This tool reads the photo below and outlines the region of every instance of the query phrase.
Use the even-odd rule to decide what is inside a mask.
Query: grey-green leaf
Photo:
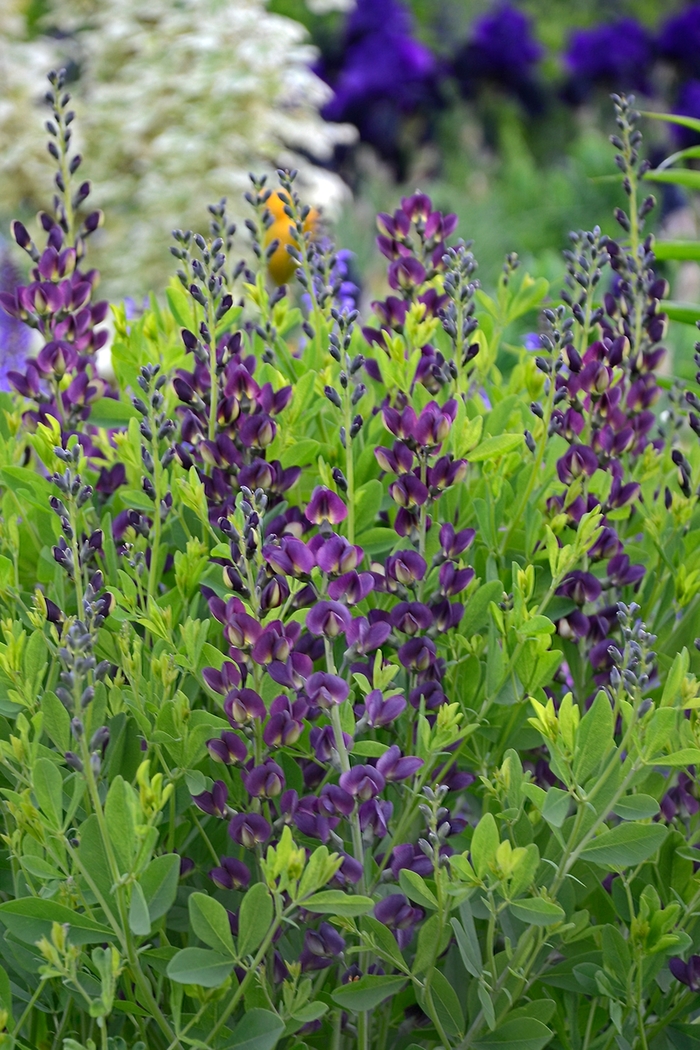
[[[146,900],[151,921],[153,922],[165,915],[173,904],[176,897],[179,877],[180,859],[178,855],[173,853],[160,856],[153,859],[142,874],[139,880]]]
[[[221,986],[230,974],[234,964],[233,960],[211,950],[194,947],[190,947],[181,950],[169,961],[167,968],[167,974],[170,979],[181,984],[196,984],[206,988],[216,988]]]
[[[653,856],[662,844],[669,829],[660,824],[643,824],[631,822],[620,825],[604,832],[587,844],[581,853],[581,858],[599,865],[617,869],[639,864]]]
[[[224,955],[235,957],[235,950],[227,913],[223,905],[212,897],[200,892],[194,892],[189,898],[188,902],[190,923],[196,936],[208,946]]]
[[[256,950],[262,942],[268,931],[272,922],[274,913],[273,902],[267,887],[262,883],[256,883],[244,895],[239,914],[238,954],[242,957]]]

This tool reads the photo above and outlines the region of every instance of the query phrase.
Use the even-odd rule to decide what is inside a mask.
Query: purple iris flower
[[[649,76],[654,57],[654,45],[650,34],[640,23],[631,18],[623,18],[615,22],[601,24],[588,29],[577,29],[572,32],[565,58],[565,62],[570,74],[570,80],[566,90],[567,97],[574,102],[581,102],[595,85],[601,84],[616,91],[634,89],[650,94]]]
[[[535,112],[541,109],[541,91],[536,78],[536,66],[545,52],[533,36],[530,18],[509,3],[501,3],[493,10],[475,21],[471,38],[458,51],[453,61],[453,73],[465,97],[472,97],[482,82],[488,81],[515,95],[528,110]]]
[[[690,3],[680,12],[672,16],[662,24],[657,41],[657,47],[660,55],[680,65],[687,74],[700,77],[700,3]]]
[[[363,140],[373,145],[386,160],[394,164],[399,175],[402,170],[398,140],[403,117],[437,102],[438,65],[432,53],[412,35],[412,20],[408,7],[396,0],[359,0],[346,23],[340,54],[334,57],[328,55],[315,70],[334,89],[334,97],[324,108],[323,115],[326,120],[355,123]]]

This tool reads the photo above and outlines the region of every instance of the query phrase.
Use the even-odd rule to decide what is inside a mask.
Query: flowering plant
[[[105,313],[85,253],[102,215],[82,209],[91,186],[71,182],[82,162],[71,150],[72,113],[62,74],[51,74],[50,153],[57,163],[54,209],[41,215],[42,248],[19,222],[12,233],[32,259],[31,281],[0,300],[5,311],[39,332],[39,353],[8,375],[17,395],[2,395],[0,581],[0,764],[2,817],[0,1047],[76,1050],[321,1047],[541,1050],[546,1046],[683,1046],[693,1042],[699,990],[696,766],[700,761],[696,637],[700,592],[697,534],[700,453],[683,421],[698,433],[698,395],[670,393],[659,413],[665,285],[654,272],[636,114],[629,99],[617,98],[615,147],[628,203],[617,242],[595,231],[572,234],[562,295],[521,273],[511,254],[493,297],[480,288],[470,246],[456,238],[456,220],[418,192],[378,219],[378,246],[388,261],[388,292],[362,324],[344,264],[297,193],[294,171],[280,171],[274,198],[264,179],[252,180],[245,263],[223,201],[211,207],[207,232],[173,231],[177,272],[166,298],[135,317],[114,306],[113,387],[94,372]],[[268,265],[286,243],[300,293],[268,280]],[[539,329],[514,346],[510,336],[540,315]]]

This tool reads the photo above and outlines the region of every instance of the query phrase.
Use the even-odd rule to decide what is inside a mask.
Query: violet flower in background
[[[685,9],[669,18],[661,25],[657,41],[658,52],[661,57],[679,65],[685,74],[693,77],[700,76],[700,3],[691,3]]]
[[[20,371],[24,369],[31,342],[31,331],[22,321],[10,315],[0,305],[0,391],[9,392],[14,390],[8,378],[9,371]],[[11,261],[6,249],[0,247],[0,291],[12,295],[21,282],[20,275]]]
[[[672,108],[673,112],[679,115],[700,119],[700,79],[692,78],[681,85],[675,103]],[[697,144],[700,140],[700,135],[690,128],[673,124],[670,129],[675,141],[681,149],[685,149]]]
[[[542,92],[536,76],[536,67],[545,52],[534,36],[530,19],[509,3],[503,3],[475,21],[470,39],[462,46],[453,59],[452,71],[465,98],[473,97],[481,83],[489,82],[514,95],[530,112],[538,112],[543,106]]]
[[[655,52],[652,36],[639,22],[631,18],[623,18],[615,22],[605,23],[585,29],[577,29],[572,32],[564,59],[569,75],[569,79],[564,91],[565,98],[574,104],[582,103],[595,86],[602,86],[617,91],[635,89],[647,94],[651,93],[650,74]]]
[[[321,113],[329,121],[354,123],[362,140],[371,144],[385,160],[394,165],[400,178],[402,167],[400,143],[402,119],[437,103],[440,72],[438,61],[429,49],[414,37],[410,10],[397,0],[359,0],[346,23],[338,54],[325,56],[314,70],[333,88],[334,96]]]

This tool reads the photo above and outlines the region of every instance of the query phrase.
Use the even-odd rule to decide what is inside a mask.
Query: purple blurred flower
[[[679,957],[674,957],[669,960],[669,968],[674,977],[680,982],[688,986],[692,992],[700,992],[700,956],[692,955],[686,963]]]
[[[565,56],[565,62],[570,74],[570,80],[566,90],[567,96],[571,101],[578,102],[582,101],[594,85],[601,84],[617,92],[630,89],[635,89],[650,94],[649,76],[654,57],[654,45],[650,34],[640,23],[631,18],[623,18],[615,22],[601,24],[588,29],[577,29],[572,32]]]
[[[541,108],[540,89],[536,80],[535,67],[543,55],[543,47],[533,38],[530,18],[505,1],[475,21],[471,37],[458,51],[453,61],[453,72],[465,97],[472,97],[482,81],[489,81],[512,93],[530,110],[537,111]]]
[[[690,3],[680,12],[672,16],[661,26],[657,42],[658,51],[660,55],[681,65],[686,73],[700,77],[700,3]]]

